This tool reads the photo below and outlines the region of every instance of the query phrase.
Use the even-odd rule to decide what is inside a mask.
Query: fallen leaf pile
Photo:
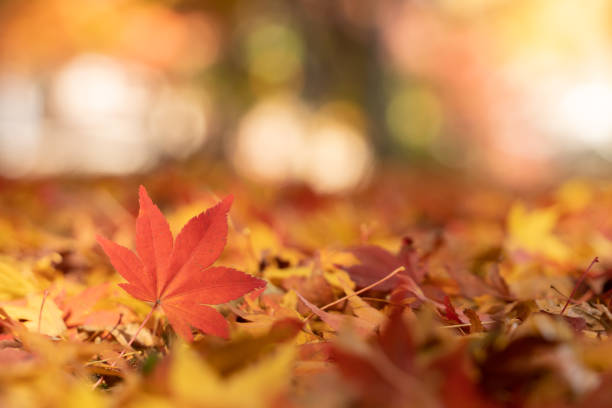
[[[203,178],[198,170],[167,169],[140,179],[9,182],[0,183],[0,405],[10,407],[389,407],[488,407],[612,407],[612,216],[612,184],[574,180],[541,192],[521,195],[447,175],[397,174],[389,170],[367,189],[349,196],[319,196],[302,187],[266,188],[242,183],[218,169]]]

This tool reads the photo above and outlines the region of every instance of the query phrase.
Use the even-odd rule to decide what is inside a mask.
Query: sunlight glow
[[[167,157],[182,159],[195,152],[206,140],[208,124],[207,109],[201,93],[197,95],[165,79],[153,70],[129,64],[119,59],[97,54],[84,54],[71,60],[50,77],[50,85],[47,93],[44,81],[37,82],[23,74],[0,73],[0,174],[11,177],[30,176],[48,176],[67,173],[80,174],[123,174],[145,171],[162,158]]]
[[[353,190],[362,182],[371,169],[372,161],[372,153],[363,135],[359,133],[357,129],[339,121],[329,121],[311,133],[308,165],[305,171],[304,178],[313,189],[320,193],[338,193]]]
[[[306,148],[306,113],[296,100],[280,98],[265,101],[253,108],[242,120],[234,146],[230,148],[234,164],[239,172],[248,177],[265,182],[277,182],[290,181],[300,177],[303,154]]]
[[[312,113],[296,99],[284,97],[273,97],[257,105],[245,116],[240,125],[238,133],[232,144],[228,146],[228,151],[238,172],[246,177],[257,181],[275,184],[281,183],[302,182],[308,184],[314,191],[327,194],[345,192],[356,188],[369,174],[373,160],[373,153],[362,132],[344,119],[338,118],[329,113]]]
[[[575,85],[566,90],[562,95],[557,106],[557,119],[569,137],[579,140],[595,147],[607,144],[612,140],[612,82],[595,78]]]
[[[68,124],[79,126],[85,126],[104,125],[110,119],[124,119],[137,116],[142,112],[146,99],[145,89],[131,78],[128,69],[117,61],[108,57],[97,55],[83,55],[73,60],[58,73],[53,85],[53,95],[60,118]]]
[[[43,102],[41,89],[33,80],[22,75],[6,74],[0,74],[0,172],[11,177],[18,177],[28,172],[34,164],[36,157],[42,119]]]
[[[208,122],[206,114],[206,109],[201,99],[187,92],[181,92],[166,86],[155,99],[148,115],[148,128],[149,136],[160,152],[168,156],[179,159],[185,158],[192,154],[206,142]]]

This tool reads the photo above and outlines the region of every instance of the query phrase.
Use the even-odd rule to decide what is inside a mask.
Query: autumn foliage
[[[612,201],[609,186],[573,180],[541,194],[518,198],[512,193],[446,176],[431,176],[426,187],[416,178],[390,173],[369,189],[349,197],[318,196],[301,187],[264,190],[221,175],[205,183],[187,173],[168,171],[139,180],[3,183],[0,212],[0,406],[63,406],[314,407],[487,407],[612,407],[612,344],[607,337],[612,328],[610,268],[612,260],[612,224],[608,216]]]
[[[231,268],[219,267],[210,267],[221,253],[226,243],[227,231],[226,216],[234,199],[230,196],[205,212],[191,219],[181,231],[174,242],[168,223],[158,208],[152,202],[143,186],[140,186],[140,211],[136,223],[136,246],[139,257],[126,248],[98,236],[98,241],[110,259],[117,272],[129,282],[118,285],[134,297],[161,307],[175,331],[187,341],[193,341],[190,325],[210,334],[228,338],[228,324],[218,311],[206,305],[224,303],[237,298],[255,289],[265,287],[265,282]]]

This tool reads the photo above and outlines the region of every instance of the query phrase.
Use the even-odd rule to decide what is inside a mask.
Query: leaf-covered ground
[[[0,406],[93,407],[130,406],[175,407],[612,407],[612,312],[612,281],[608,275],[612,264],[612,184],[571,181],[543,192],[520,195],[449,176],[386,171],[367,190],[349,197],[319,197],[300,187],[267,189],[242,183],[215,166],[206,171],[167,169],[139,179],[16,182],[3,181],[0,189]],[[117,285],[125,282],[95,239],[99,235],[138,252],[145,269],[149,258],[143,256],[159,238],[159,228],[149,229],[151,245],[137,242],[138,186],[142,183],[167,220],[174,238],[188,221],[231,193],[235,200],[229,213],[227,243],[216,264],[257,278],[230,273],[246,286],[232,290],[229,277],[216,279],[227,292],[206,291],[210,303],[247,295],[215,306],[227,323],[228,340],[219,325],[208,331],[200,310],[209,310],[182,288],[181,313],[192,320],[168,322],[162,288],[148,303],[134,298]],[[201,264],[182,269],[188,283],[208,265],[199,254]],[[169,248],[157,260],[170,259]],[[216,237],[204,239],[214,245]]]

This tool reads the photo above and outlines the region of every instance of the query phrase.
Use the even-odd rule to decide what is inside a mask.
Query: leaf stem
[[[37,330],[39,334],[41,331],[41,326],[43,309],[46,300],[49,294],[49,291],[46,289],[43,294],[41,305],[39,312],[38,319],[38,325]]]
[[[99,360],[89,361],[85,363],[85,366],[88,366],[114,360],[114,358],[110,357],[112,358],[103,359]],[[125,353],[124,356],[128,356],[138,354],[138,352],[137,351],[133,352]]]
[[[106,332],[100,339],[100,340],[104,340],[111,335],[111,334],[121,323],[123,317],[123,313],[120,313],[117,321],[111,330]]]
[[[123,349],[119,356],[114,359],[110,367],[114,368],[118,360],[122,358],[126,353],[127,348],[131,348],[133,343],[146,324],[150,319],[152,317],[153,313],[159,304],[160,303],[155,303],[152,308],[138,328],[128,343],[126,348]],[[94,384],[92,389],[95,389],[99,386],[103,379],[101,376],[95,384]]]
[[[450,325],[446,325],[440,326],[443,328],[457,328],[468,327],[472,326],[472,323],[463,323],[461,324]],[[493,321],[485,321],[480,323],[484,325],[487,324],[494,324],[497,322]]]
[[[138,328],[127,345],[127,348],[130,348],[133,343],[136,339],[141,330],[142,330],[148,321],[152,316],[158,305],[158,303],[155,303],[154,305],[143,321]]]
[[[575,294],[575,293],[586,277],[588,273],[595,263],[599,262],[599,261],[598,257],[595,257],[592,261],[588,267],[582,274],[578,281],[574,287],[565,304],[560,314],[562,316],[563,316],[566,309]]]
[[[358,295],[369,290],[378,285],[389,279],[399,273],[405,270],[405,266],[400,266],[381,279],[351,294],[347,295],[332,302],[320,308],[322,311],[335,305],[345,300]],[[315,315],[312,313],[306,317],[305,322],[312,318]]]

